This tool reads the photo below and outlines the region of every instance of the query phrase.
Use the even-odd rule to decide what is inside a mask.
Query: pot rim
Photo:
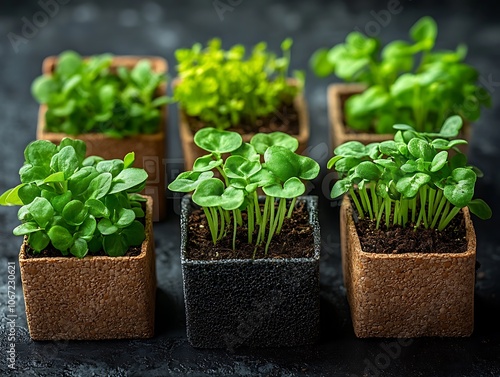
[[[234,259],[208,260],[191,260],[186,257],[187,237],[187,231],[188,216],[190,212],[190,207],[192,202],[190,194],[183,196],[181,203],[181,265],[214,265],[218,264],[227,265],[235,265],[260,263],[269,264],[274,264],[278,265],[286,263],[296,263],[298,264],[319,262],[320,258],[321,243],[319,219],[318,218],[318,197],[311,195],[298,196],[297,202],[306,202],[309,215],[309,223],[313,226],[314,249],[314,253],[312,257],[302,258],[281,258],[273,259],[269,258],[249,259]],[[259,199],[265,197],[259,195]]]

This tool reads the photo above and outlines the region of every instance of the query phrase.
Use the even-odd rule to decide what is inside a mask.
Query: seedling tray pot
[[[97,155],[107,159],[123,159],[128,152],[135,152],[135,167],[144,168],[148,174],[148,179],[143,193],[154,198],[153,220],[158,221],[164,219],[166,215],[165,181],[165,171],[164,160],[166,153],[165,142],[167,113],[167,106],[161,106],[160,126],[156,134],[143,134],[122,138],[114,138],[98,133],[89,133],[77,135],[70,135],[63,133],[48,132],[45,128],[46,122],[45,115],[47,111],[47,106],[42,104],[39,109],[37,132],[37,139],[48,140],[56,144],[60,143],[63,138],[67,137],[76,138],[84,141],[87,145],[87,156]],[[168,66],[164,58],[149,56],[114,56],[111,69],[121,66],[131,69],[142,59],[150,60],[153,71],[166,74]],[[49,75],[54,71],[58,58],[57,56],[49,56],[43,62],[43,73]],[[167,86],[164,82],[158,89],[157,96],[167,95]]]
[[[26,314],[30,335],[33,340],[87,340],[133,338],[151,338],[154,334],[155,294],[156,290],[155,256],[152,217],[153,203],[148,196],[146,211],[146,238],[141,247],[141,253],[137,256],[127,257],[87,256],[82,259],[74,257],[52,257],[26,258],[25,242],[21,247],[19,259],[22,283],[26,307]]]
[[[184,159],[184,167],[185,171],[191,170],[196,159],[207,154],[194,143],[194,135],[189,127],[187,115],[179,105],[179,130],[183,153]],[[294,105],[297,111],[299,118],[299,135],[293,135],[299,142],[299,146],[296,153],[301,154],[305,151],[308,145],[310,132],[309,118],[307,104],[307,103],[302,92],[294,98]],[[244,134],[242,137],[244,142],[250,142],[250,139],[255,135],[251,134]],[[175,92],[175,86],[179,84],[180,79],[175,79],[173,83],[174,90]],[[292,79],[289,79],[290,84],[296,85],[296,80]]]
[[[181,256],[186,314],[187,337],[192,346],[202,348],[225,348],[231,350],[241,346],[260,347],[275,347],[304,345],[313,343],[317,340],[319,332],[319,279],[320,231],[317,212],[317,197],[309,196],[298,199],[306,203],[314,235],[314,255],[310,258],[240,260],[234,259],[210,261],[189,260],[186,255],[188,223],[188,218],[194,206],[189,195],[182,199],[181,226]]]
[[[349,198],[345,195],[341,208],[341,242],[343,274],[355,333],[359,338],[372,337],[393,337],[404,338],[428,336],[453,337],[470,336],[473,331],[474,319],[474,293],[476,250],[476,237],[468,209],[463,208],[466,230],[467,251],[462,253],[425,253],[385,254],[369,253],[362,251],[352,215],[352,209]]]

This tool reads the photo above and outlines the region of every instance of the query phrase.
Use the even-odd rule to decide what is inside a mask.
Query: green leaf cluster
[[[50,75],[43,75],[35,79],[32,85],[32,94],[39,103],[47,105],[48,109],[45,116],[47,131],[65,133],[69,135],[76,135],[88,133],[102,133],[108,136],[118,138],[140,134],[150,134],[158,132],[160,123],[161,109],[167,102],[167,97],[156,95],[157,88],[166,80],[164,74],[154,72],[148,60],[141,60],[131,70],[122,66],[117,68],[116,72],[111,70],[113,56],[109,54],[98,55],[85,59],[73,51],[66,51],[59,56],[54,72]]]
[[[463,63],[468,49],[461,44],[455,51],[435,51],[434,47],[437,34],[437,25],[431,17],[423,17],[415,23],[409,32],[411,42],[396,40],[383,47],[378,39],[367,37],[358,32],[350,33],[343,44],[339,44],[330,49],[319,49],[311,58],[312,69],[319,76],[335,75],[348,82],[357,82],[366,84],[367,88],[364,92],[351,96],[345,103],[346,122],[349,126],[359,131],[374,131],[378,133],[393,133],[392,125],[399,122],[411,125],[418,131],[433,132],[441,125],[448,116],[457,114],[467,121],[473,121],[479,118],[482,106],[491,106],[491,98],[488,92],[477,84],[478,72],[472,66]]]
[[[182,173],[168,186],[170,190],[178,192],[194,192],[192,198],[194,202],[203,208],[210,228],[212,239],[215,244],[226,235],[229,227],[233,224],[233,248],[238,227],[243,226],[243,210],[247,215],[248,243],[253,244],[256,235],[255,246],[265,244],[266,254],[273,235],[280,233],[285,217],[291,218],[297,197],[303,194],[306,188],[303,182],[314,179],[319,173],[321,167],[311,158],[295,154],[299,142],[289,135],[279,132],[267,134],[256,134],[249,143],[244,143],[239,133],[207,127],[198,131],[194,138],[195,144],[208,153],[194,161],[193,170]],[[265,202],[263,208],[259,205],[258,188],[265,192]],[[214,177],[216,171],[220,178]]]
[[[21,184],[7,191],[0,196],[0,205],[21,205],[17,216],[22,223],[12,231],[16,236],[27,236],[27,242],[34,251],[39,253],[51,245],[63,255],[73,255],[81,259],[88,253],[104,252],[110,256],[123,256],[131,246],[140,246],[145,238],[144,224],[136,219],[144,216],[141,202],[146,200],[137,193],[144,188],[148,174],[142,169],[130,167],[134,161],[134,152],[130,153],[123,159],[105,160],[95,156],[85,158],[86,146],[83,141],[64,138],[58,146],[48,141],[40,140],[29,143],[24,152],[25,162],[19,172]]]
[[[204,49],[201,44],[194,44],[191,49],[178,49],[175,53],[178,64],[177,68],[181,81],[174,89],[174,99],[179,102],[185,112],[190,116],[197,117],[211,128],[226,129],[237,124],[255,124],[256,119],[273,113],[281,103],[292,103],[294,97],[299,93],[303,86],[304,78],[301,72],[294,73],[300,85],[291,85],[287,81],[287,77],[290,60],[291,39],[284,40],[281,45],[283,55],[279,57],[268,51],[266,43],[262,42],[254,46],[249,56],[246,56],[245,46],[236,45],[227,50],[222,50],[220,39],[211,39]]]
[[[344,143],[335,149],[334,156],[328,163],[328,168],[334,168],[339,174],[340,178],[332,188],[331,197],[335,198],[349,192],[361,219],[367,217],[375,221],[378,229],[384,216],[386,228],[396,224],[403,226],[413,224],[415,229],[422,225],[426,228],[443,230],[458,213],[461,208],[468,206],[471,212],[483,219],[491,218],[491,210],[485,202],[479,199],[473,199],[476,180],[481,173],[478,169],[467,164],[467,157],[456,147],[461,144],[467,144],[465,140],[455,139],[462,126],[462,119],[456,115],[447,119],[438,133],[426,133],[418,132],[409,125],[395,125],[396,133],[393,140],[370,144],[366,146],[356,141]]]

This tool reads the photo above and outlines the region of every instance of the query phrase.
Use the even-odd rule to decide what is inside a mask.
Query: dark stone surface
[[[318,217],[318,198],[314,196],[299,198],[298,203],[306,202],[309,213],[309,222],[313,226],[314,238],[314,256],[309,258],[241,260],[233,259],[214,261],[205,261],[191,260],[186,257],[186,251],[189,215],[194,207],[190,197],[185,196],[182,201],[181,224],[181,260],[186,311],[186,331],[189,342],[195,347],[208,348],[222,348],[232,350],[242,347],[280,347],[301,346],[315,343],[318,339],[320,315],[319,288],[319,265],[321,244],[320,227]]]
[[[420,1],[400,0],[398,13],[377,21],[388,7],[388,1],[243,1],[219,18],[211,1],[98,1],[66,0],[38,31],[33,31],[15,51],[7,36],[10,31],[22,37],[23,17],[30,20],[42,9],[37,1],[1,0],[0,5],[0,193],[18,183],[17,172],[23,161],[23,148],[34,139],[38,106],[30,95],[30,83],[40,73],[42,58],[72,48],[84,54],[111,52],[118,54],[154,54],[166,57],[173,71],[175,49],[220,35],[226,48],[237,42],[250,46],[265,39],[275,51],[286,36],[293,36],[292,69],[304,69],[307,75],[306,96],[309,102],[311,129],[310,154],[322,165],[322,173],[314,183],[313,194],[320,196],[320,218],[322,237],[320,290],[321,302],[321,338],[318,345],[283,349],[196,350],[186,340],[180,257],[179,197],[169,193],[169,215],[165,222],[155,225],[158,281],[156,336],[150,340],[87,342],[31,342],[27,331],[17,258],[21,239],[13,236],[11,231],[18,223],[15,208],[0,208],[0,313],[2,317],[0,375],[31,376],[191,376],[209,375],[358,376],[367,375],[396,376],[500,376],[500,234],[498,227],[500,216],[500,175],[498,171],[500,132],[500,26],[496,1]],[[385,42],[397,38],[407,38],[407,30],[419,17],[428,14],[436,18],[439,25],[438,48],[453,48],[462,41],[470,47],[467,61],[479,69],[483,84],[493,97],[493,108],[483,112],[481,120],[475,123],[470,152],[471,161],[484,171],[485,177],[478,182],[476,195],[488,201],[494,212],[494,218],[485,222],[475,219],[478,242],[479,269],[476,292],[476,327],[472,337],[465,339],[422,338],[396,346],[393,340],[355,338],[350,320],[340,266],[338,203],[328,199],[328,186],[334,176],[325,169],[329,151],[325,88],[334,78],[318,79],[308,69],[308,59],[316,48],[340,42],[355,28],[373,30]],[[16,372],[8,369],[6,359],[8,344],[7,298],[8,262],[16,263]],[[182,159],[176,124],[177,114],[173,105],[169,117],[167,172],[170,180],[182,169]]]

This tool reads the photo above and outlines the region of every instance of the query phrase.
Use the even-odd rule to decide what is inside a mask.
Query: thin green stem
[[[283,225],[284,220],[286,213],[286,199],[282,198],[281,198],[279,203],[278,212],[278,220],[279,218],[278,226],[276,232],[278,234],[280,233]]]
[[[380,211],[378,213],[377,219],[376,228],[379,229],[381,218],[384,211],[384,206],[380,206]]]
[[[217,227],[216,227],[212,218],[210,209],[206,207],[203,207],[203,208],[211,234],[213,243],[216,244],[217,240]]]
[[[439,227],[438,229],[439,231],[443,231],[446,227],[456,215],[457,215],[461,208],[455,206],[449,213],[445,220],[443,222]]]
[[[441,219],[438,226],[438,229],[442,229],[446,219],[450,211],[451,203],[448,201],[446,201],[446,204],[444,209],[441,215]]]
[[[436,190],[429,188],[428,193],[428,206],[427,217],[429,222],[431,221],[433,214],[434,202],[436,194]]]
[[[442,210],[443,210],[444,207],[447,201],[446,197],[442,196],[439,202],[437,209],[434,213],[431,225],[430,227],[433,229],[435,228]],[[439,192],[438,195],[439,197]]]
[[[391,205],[391,199],[388,197],[386,197],[385,200],[385,218],[386,228],[389,228],[390,223]]]
[[[294,197],[291,202],[288,212],[287,217],[290,218],[291,218],[293,211],[294,210],[297,198],[298,197]]]
[[[379,209],[379,203],[378,198],[375,191],[375,187],[371,185],[370,189],[372,204],[372,205],[374,212],[374,217],[376,218],[378,217]]]
[[[232,242],[233,250],[236,250],[236,243],[237,225],[237,220],[236,211],[233,210],[233,238]]]
[[[350,189],[350,194],[355,204],[356,208],[358,212],[358,215],[360,219],[364,219],[364,214],[360,204],[357,198],[355,191],[351,188]]]

